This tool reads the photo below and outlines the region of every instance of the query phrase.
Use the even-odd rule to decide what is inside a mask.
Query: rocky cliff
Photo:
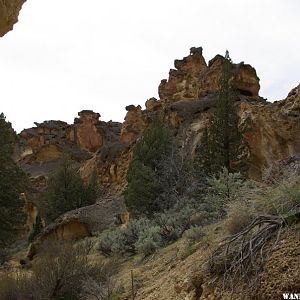
[[[202,55],[202,48],[192,47],[189,55],[181,60],[175,60],[174,64],[175,68],[170,70],[168,79],[162,80],[158,88],[160,99],[151,98],[145,102],[145,111],[139,106],[130,105],[126,107],[127,113],[123,123],[99,121],[100,114],[90,111],[82,111],[71,125],[61,121],[47,121],[40,124],[36,123],[36,128],[27,129],[20,133],[20,141],[18,149],[19,160],[26,170],[37,176],[42,164],[47,172],[55,162],[64,155],[80,163],[82,176],[87,178],[93,169],[97,170],[100,182],[109,188],[113,188],[121,191],[126,184],[126,172],[130,160],[132,147],[137,139],[142,136],[144,130],[151,120],[154,113],[159,113],[167,123],[174,127],[177,135],[183,146],[192,152],[199,141],[209,116],[214,109],[217,97],[219,79],[221,75],[224,58],[218,55],[207,63]],[[285,158],[300,151],[299,125],[300,111],[300,86],[293,89],[286,99],[271,103],[259,96],[259,79],[254,68],[244,63],[240,63],[233,66],[230,80],[238,92],[235,103],[239,106],[240,125],[243,130],[248,146],[249,175],[256,179],[260,179],[264,169],[271,165],[274,161]]]
[[[19,135],[19,139],[16,151],[16,158],[26,171],[28,171],[33,177],[47,174],[56,167],[56,162],[65,157],[80,163],[84,162],[95,155],[95,153],[100,150],[120,140],[121,124],[117,122],[104,122],[99,120],[100,114],[85,110],[78,113],[79,117],[74,119],[74,124],[70,124],[60,121],[46,121],[42,123],[35,123],[36,127],[23,130]]]
[[[45,187],[47,175],[58,166],[62,157],[66,156],[79,164],[82,178],[88,178],[95,169],[98,176],[98,180],[105,189],[107,195],[99,202],[105,203],[105,199],[123,199],[115,195],[120,195],[126,185],[126,176],[131,157],[134,144],[143,134],[144,130],[151,121],[154,114],[159,114],[165,122],[172,126],[182,147],[192,154],[201,137],[210,115],[215,108],[218,91],[218,85],[222,72],[224,57],[218,55],[207,63],[202,55],[202,48],[192,48],[189,56],[174,62],[175,69],[170,70],[168,79],[162,80],[159,86],[159,93],[160,99],[151,98],[146,101],[144,110],[139,106],[130,105],[126,107],[127,113],[123,124],[115,122],[104,122],[99,120],[100,115],[92,111],[85,110],[79,113],[79,118],[75,119],[74,124],[70,124],[60,121],[46,121],[42,123],[36,123],[36,127],[24,130],[20,133],[17,151],[17,159],[26,171],[30,173],[37,188]],[[286,99],[272,103],[259,96],[259,79],[254,68],[244,63],[240,63],[233,66],[230,80],[238,92],[236,96],[236,104],[239,108],[240,125],[243,130],[247,146],[245,154],[248,158],[248,172],[250,177],[260,180],[264,170],[276,161],[300,152],[300,86],[293,89],[289,94]],[[71,215],[64,222],[64,227],[67,221],[71,223],[75,220]],[[106,201],[112,205],[116,205],[116,201]],[[115,213],[121,213],[124,208],[121,204],[122,208]],[[55,231],[61,224],[57,223]]]
[[[7,32],[13,29],[13,25],[18,21],[18,16],[23,4],[26,0],[0,0],[0,37],[4,36]]]

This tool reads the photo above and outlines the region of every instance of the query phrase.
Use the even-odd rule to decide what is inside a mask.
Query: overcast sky
[[[28,0],[24,5],[13,31],[4,36],[0,41],[0,57],[1,109],[17,131],[34,126],[33,121],[40,122],[51,119],[59,119],[72,123],[78,112],[84,109],[91,109],[101,114],[101,119],[123,121],[126,112],[125,106],[131,104],[142,104],[150,97],[158,97],[157,89],[161,79],[167,78],[169,69],[173,67],[174,59],[180,59],[189,54],[189,48],[193,46],[202,46],[206,62],[219,53],[224,54],[227,48],[234,62],[243,61],[254,66],[260,79],[261,88],[260,95],[271,101],[285,98],[288,92],[300,82],[300,0],[294,0],[125,0],[106,1],[92,0]]]

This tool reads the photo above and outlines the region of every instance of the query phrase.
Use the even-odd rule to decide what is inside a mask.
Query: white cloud
[[[244,61],[254,66],[261,80],[261,95],[272,100],[284,98],[291,88],[299,84],[300,44],[300,20],[298,16],[300,5],[299,0],[244,0],[185,0],[151,0],[103,1],[91,0],[85,2],[77,0],[29,0],[23,6],[18,23],[13,31],[6,35],[0,42],[1,57],[0,56],[1,108],[17,130],[32,126],[34,121],[40,122],[47,119],[59,119],[72,122],[78,111],[85,109],[92,109],[100,113],[104,120],[112,119],[121,121],[125,115],[124,107],[129,104],[144,104],[146,99],[157,95],[157,88],[161,79],[166,78],[174,60],[187,55],[191,46],[203,46],[205,59],[209,60],[218,53],[223,54],[227,48],[235,62]]]

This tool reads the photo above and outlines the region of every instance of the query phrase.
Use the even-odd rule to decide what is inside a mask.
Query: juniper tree
[[[174,151],[176,151],[176,146],[173,139],[171,130],[166,126],[162,122],[157,116],[152,121],[149,127],[145,130],[143,138],[137,143],[133,151],[133,158],[130,164],[127,176],[128,186],[124,193],[125,202],[130,211],[147,215],[151,215],[156,212],[170,207],[173,203],[170,196],[170,191],[176,189],[176,183],[179,183],[178,177],[182,175],[179,170],[180,164],[173,163],[167,164],[165,163],[171,159],[175,159]]]
[[[204,133],[196,152],[196,161],[197,165],[205,174],[215,174],[221,171],[224,166],[230,172],[236,171],[233,165],[234,162],[238,161],[240,153],[242,137],[238,127],[238,118],[237,109],[235,105],[235,92],[230,80],[231,76],[232,64],[228,51],[226,51],[223,67],[223,70],[219,85],[218,97],[215,111],[210,119],[208,127]]]
[[[42,193],[42,201],[43,199],[46,221],[49,223],[65,212],[95,203],[98,195],[98,186],[94,176],[93,175],[91,180],[85,185],[77,169],[68,161],[63,161],[60,167],[50,176],[46,190]]]
[[[22,230],[25,223],[24,202],[20,196],[26,189],[28,182],[26,174],[22,170],[13,160],[13,155],[16,138],[16,134],[12,128],[10,123],[6,121],[6,118],[2,112],[0,115],[0,221],[0,246],[6,246],[15,239]]]

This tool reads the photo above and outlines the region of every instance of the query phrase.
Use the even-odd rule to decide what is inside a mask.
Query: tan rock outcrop
[[[12,30],[14,25],[18,20],[19,13],[21,9],[23,4],[26,0],[0,0],[0,37],[4,36],[8,31]]]
[[[171,69],[169,72],[169,78],[167,81],[166,79],[162,80],[159,89],[159,95],[161,100],[168,102],[185,99],[194,99],[198,98],[199,92],[198,88],[197,83],[201,77],[206,71],[208,67],[202,55],[202,47],[198,48],[191,48],[191,54],[181,60],[175,60],[174,65],[176,69]]]
[[[176,128],[177,135],[182,144],[189,151],[193,152],[200,140],[204,129],[207,125],[210,116],[216,105],[219,82],[223,69],[224,57],[218,55],[210,61],[207,66],[203,57],[201,48],[191,48],[191,54],[181,60],[175,60],[176,71],[171,69],[169,79],[162,82],[159,88],[160,99],[151,98],[146,101],[146,109],[142,110],[140,106],[131,105],[126,108],[128,112],[122,126],[120,142],[134,145],[135,141],[142,136],[144,130],[151,121],[152,113],[159,113],[166,123]],[[259,96],[259,79],[254,68],[242,62],[238,64],[233,64],[231,81],[237,90],[236,103],[239,107],[240,125],[245,133],[245,138],[248,145],[247,152],[250,178],[260,179],[265,168],[271,166],[274,162],[299,152],[299,116],[299,87],[292,90],[287,99],[276,103],[269,103]],[[126,167],[130,164],[123,159],[130,159],[130,154],[116,157],[118,164],[122,165],[122,176],[116,171],[117,176],[111,176],[125,179]],[[111,170],[114,170],[114,162],[111,166]]]
[[[109,190],[109,193],[121,193],[126,185],[126,177],[128,168],[131,158],[132,153],[130,148],[128,144],[119,143],[115,143],[103,147],[96,155],[82,164],[80,171],[81,175],[84,179],[89,178],[92,173],[96,170],[98,179],[102,186]]]
[[[159,95],[161,100],[165,102],[175,102],[179,100],[190,99],[198,99],[212,93],[216,93],[219,88],[219,83],[223,68],[224,62],[224,56],[218,55],[210,61],[208,65],[206,63],[202,55],[202,48],[197,48],[193,47],[189,56],[185,57],[181,60],[175,60],[174,65],[176,69],[171,69],[169,73],[169,79],[162,80],[159,89]],[[254,68],[242,62],[239,64],[233,64],[231,79],[234,86],[242,94],[253,97],[257,97],[260,88],[259,81]]]
[[[219,83],[223,68],[224,58],[217,54],[207,65],[202,55],[202,48],[193,47],[189,56],[185,57],[181,60],[175,60],[175,69],[170,71],[169,79],[162,82],[159,87],[160,99],[151,98],[146,101],[145,111],[139,106],[130,105],[126,107],[127,113],[123,124],[112,122],[103,122],[99,120],[100,115],[91,111],[82,111],[73,125],[58,121],[49,121],[39,124],[35,128],[27,129],[20,134],[19,153],[19,161],[25,165],[44,164],[58,159],[62,154],[67,152],[72,158],[82,164],[81,169],[84,178],[88,178],[93,170],[97,170],[99,182],[108,188],[121,191],[126,185],[126,175],[132,153],[132,149],[137,139],[141,138],[145,129],[151,121],[153,114],[158,114],[164,119],[165,123],[174,127],[178,138],[187,151],[193,152],[202,135],[203,130],[207,126],[209,117],[215,108]],[[269,103],[259,96],[259,79],[254,68],[244,63],[232,64],[232,72],[231,81],[238,91],[236,99],[240,112],[240,125],[243,129],[248,146],[249,166],[249,176],[260,179],[264,169],[271,165],[275,161],[289,156],[299,152],[299,100],[299,87],[292,90],[287,99],[274,103]]]
[[[91,235],[92,232],[97,231],[102,231],[106,229],[121,216],[126,214],[126,210],[122,196],[112,196],[110,197],[102,198],[101,201],[96,204],[80,208],[66,213],[58,218],[44,229],[36,238],[29,248],[27,258],[32,259],[38,252],[43,243],[53,240],[63,240],[61,241],[77,240]]]
[[[79,117],[80,118],[75,120],[76,127],[75,134],[77,142],[80,148],[84,149],[90,152],[94,152],[100,149],[104,142],[104,138],[99,127],[100,123],[99,118],[100,114],[85,110],[78,113]]]
[[[28,172],[34,177],[41,175],[45,175],[58,166],[59,160],[65,157],[80,163],[85,161],[91,158],[94,152],[98,151],[103,147],[109,145],[118,141],[120,137],[121,124],[117,122],[104,122],[99,120],[100,114],[85,110],[79,113],[79,119],[76,118],[74,124],[70,124],[60,121],[46,121],[42,123],[35,123],[36,127],[24,130],[20,133],[16,149],[16,159],[24,168]]]
[[[127,113],[125,117],[121,132],[120,142],[126,144],[130,144],[134,142],[140,135],[142,131],[145,127],[145,117],[142,110],[140,105],[136,106],[132,105],[130,105],[126,107]]]
[[[240,110],[241,122],[246,123],[249,128],[245,136],[248,143],[250,152],[249,163],[249,176],[260,179],[264,169],[270,167],[275,161],[283,159],[295,154],[300,153],[300,138],[299,134],[300,130],[300,85],[297,88],[293,89],[285,100],[273,103],[258,104],[245,102],[240,104]]]

